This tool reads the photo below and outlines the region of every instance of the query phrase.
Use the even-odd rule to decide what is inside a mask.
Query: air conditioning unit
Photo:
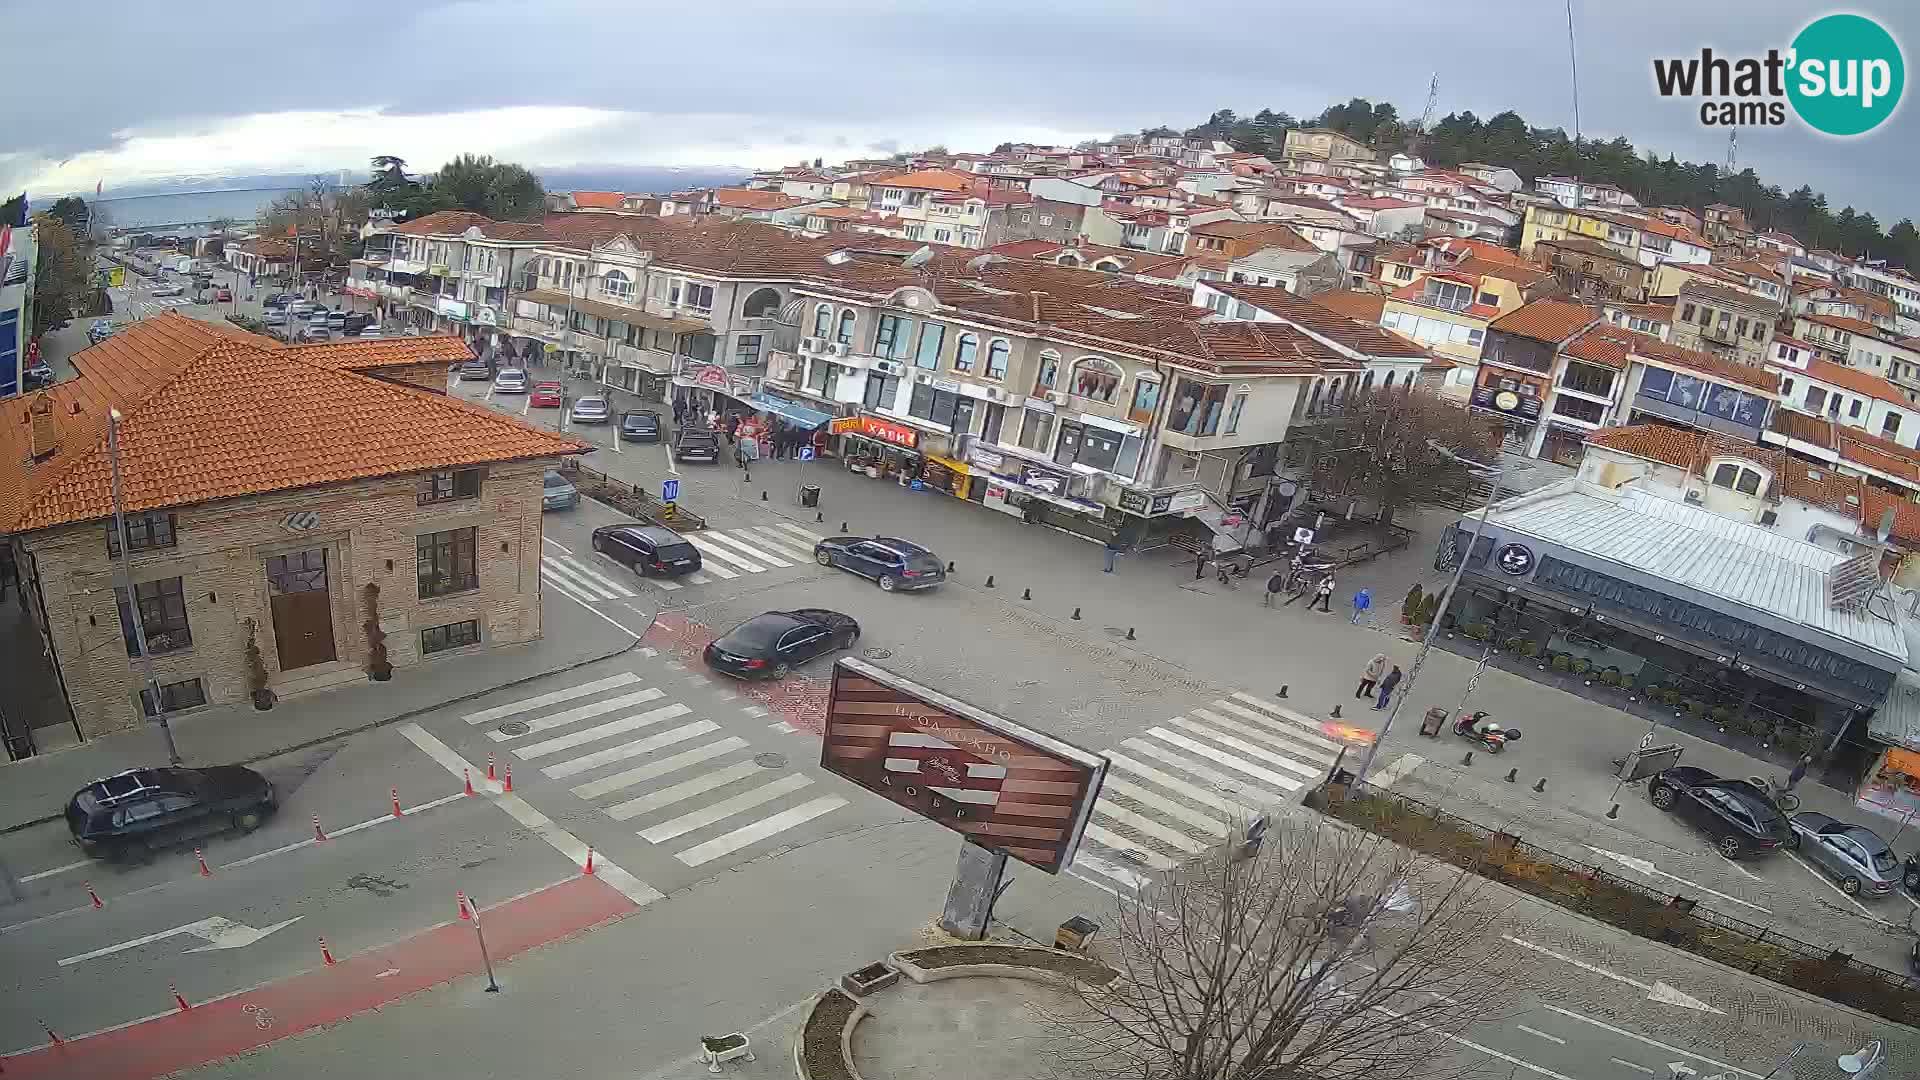
[[[806,337],[801,339],[799,347],[799,351],[803,353],[812,353],[819,352],[823,340],[815,337]]]
[[[1685,492],[1684,501],[1689,504],[1696,505],[1701,504],[1703,500],[1702,493],[1696,489],[1690,489]]]
[[[849,353],[849,347],[846,343],[840,342],[835,342],[831,344],[832,354],[837,357],[846,357]]]
[[[1057,406],[1064,406],[1067,402],[1067,395],[1063,392],[1055,390],[1050,390],[1045,392],[1044,396],[1047,401]]]
[[[922,372],[914,372],[913,379],[914,382],[924,384],[932,382],[933,377],[930,373]]]
[[[897,377],[904,373],[905,365],[897,361],[878,359],[873,362],[873,370],[889,376]]]
[[[1762,512],[1759,521],[1759,525],[1770,527],[1776,525],[1778,520],[1778,516],[1775,510],[1770,509]]]
[[[1005,399],[1005,391],[997,387],[985,387],[985,394],[986,398],[997,402],[1003,402]]]

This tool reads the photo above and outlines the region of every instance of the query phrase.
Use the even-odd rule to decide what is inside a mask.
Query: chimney
[[[58,438],[54,420],[53,403],[47,395],[40,395],[29,404],[30,442],[31,457],[36,461],[51,455],[57,447]]]

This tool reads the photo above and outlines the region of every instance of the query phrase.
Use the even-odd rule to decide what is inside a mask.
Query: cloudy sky
[[[1313,6],[1250,0],[1190,5],[1148,0],[933,0],[645,4],[612,0],[335,0],[320,6],[276,0],[96,0],[80,9],[60,0],[8,0],[9,94],[0,97],[0,190],[66,191],[154,176],[360,168],[372,153],[396,153],[423,170],[465,150],[542,166],[613,164],[762,166],[932,144],[985,151],[1000,140],[1069,142],[1158,123],[1187,127],[1221,106],[1249,114],[1265,106],[1303,116],[1353,96],[1392,101],[1416,117],[1432,73],[1441,78],[1439,112],[1471,109],[1483,118],[1512,107],[1535,125],[1573,126],[1563,7],[1543,0],[1459,0],[1446,4],[1360,0]],[[1820,7],[1783,0],[1744,0],[1736,20],[1723,0],[1576,0],[1583,131],[1698,160],[1722,160],[1724,137],[1699,125],[1694,105],[1660,100],[1652,91],[1651,57],[1714,48],[1743,55],[1785,44]],[[1920,167],[1917,111],[1910,105],[1871,136],[1829,141],[1797,127],[1743,131],[1740,161],[1787,188],[1805,182],[1890,221],[1919,212],[1903,199]],[[1920,16],[1907,4],[1881,0],[1875,14],[1905,42],[1920,42]]]

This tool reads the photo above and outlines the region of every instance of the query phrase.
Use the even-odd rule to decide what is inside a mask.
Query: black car
[[[658,442],[661,437],[661,415],[656,411],[631,411],[622,413],[619,420],[618,437],[624,441],[635,441]]]
[[[1747,781],[1722,779],[1698,767],[1680,766],[1659,772],[1649,782],[1649,797],[1656,807],[1677,814],[1711,835],[1719,852],[1730,859],[1749,854],[1762,854],[1777,849],[1789,840],[1791,833],[1785,815],[1759,787]]]
[[[712,429],[682,427],[675,432],[673,443],[673,456],[675,461],[699,460],[717,464],[721,455],[719,434]]]
[[[935,553],[910,541],[893,537],[834,536],[820,540],[814,547],[814,558],[820,566],[838,567],[874,580],[883,591],[922,589],[938,585],[944,581],[944,564]]]
[[[763,613],[740,624],[707,646],[702,655],[708,666],[721,673],[741,678],[783,678],[797,665],[828,652],[849,647],[860,638],[858,621],[847,615],[823,609],[798,609]]]
[[[85,854],[117,858],[137,855],[187,839],[228,829],[253,831],[277,805],[273,785],[253,770],[240,766],[216,766],[204,768],[152,768],[131,770],[92,782],[73,795],[64,813],[74,840]]]
[[[700,552],[680,535],[664,527],[634,524],[620,524],[600,527],[592,533],[592,548],[644,575],[680,576],[699,570],[702,564]]]

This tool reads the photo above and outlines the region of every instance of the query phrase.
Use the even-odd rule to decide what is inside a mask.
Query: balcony
[[[387,266],[390,273],[417,275],[425,273],[427,268],[426,263],[408,258],[398,256],[389,259]]]
[[[639,348],[616,342],[612,356],[622,367],[648,371],[660,375],[668,375],[672,373],[674,362],[674,356],[667,351],[650,348]]]

